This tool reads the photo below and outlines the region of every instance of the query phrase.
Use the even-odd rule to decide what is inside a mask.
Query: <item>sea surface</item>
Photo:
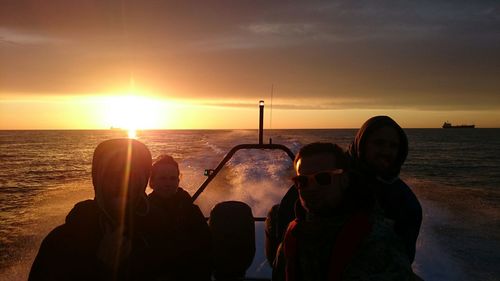
[[[400,175],[412,188],[422,204],[424,215],[413,268],[424,280],[500,280],[500,168],[500,129],[406,129],[410,144],[410,152]],[[76,202],[94,197],[91,182],[91,161],[94,148],[103,140],[127,136],[125,131],[0,131],[0,280],[26,280],[29,269],[42,239],[54,227],[62,223],[66,215]],[[291,184],[292,162],[285,153],[253,150],[238,152],[196,201],[206,215],[217,201],[230,200],[241,200],[251,205],[255,216],[264,216],[271,205],[278,201]],[[159,131],[138,131],[137,138],[148,146],[154,158],[162,154],[170,154],[179,160],[182,174],[181,186],[193,194],[205,180],[204,169],[213,169],[231,148],[237,144],[258,142],[258,130],[163,130]],[[284,144],[296,153],[302,145],[316,141],[334,142],[347,149],[357,130],[343,129],[322,130],[269,130],[264,133],[265,142],[272,138],[273,143]],[[263,230],[261,222],[256,228],[258,254],[249,272],[254,276],[267,276],[270,271],[263,254]]]

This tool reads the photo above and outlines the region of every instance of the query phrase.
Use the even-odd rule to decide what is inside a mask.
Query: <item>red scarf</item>
[[[334,244],[330,261],[330,265],[328,269],[328,281],[340,281],[343,273],[347,266],[351,261],[363,240],[372,230],[372,224],[369,219],[368,214],[360,212],[354,215],[348,220],[340,231]],[[295,231],[300,222],[300,221],[296,219],[290,223],[285,234],[284,243],[284,253],[286,261],[286,265],[285,269],[286,275],[286,281],[295,281],[300,277],[297,277],[297,266],[298,258],[297,254],[298,244],[297,237]]]

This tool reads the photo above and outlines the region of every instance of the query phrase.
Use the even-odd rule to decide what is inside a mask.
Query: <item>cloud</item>
[[[291,101],[276,103],[278,109],[319,109],[397,107],[437,108],[498,107],[498,66],[500,62],[499,6],[493,1],[460,1],[451,3],[446,1],[410,2],[350,1],[224,1],[210,3],[203,1],[125,1],[119,3],[104,1],[73,2],[55,1],[45,4],[35,1],[14,1],[0,9],[0,94],[17,92],[65,94],[105,92],[126,87],[131,73],[135,74],[138,83],[159,95],[218,100],[258,99],[265,88],[274,83],[280,86],[280,98]],[[305,96],[311,99],[309,103],[295,102]],[[225,106],[246,106],[227,102]]]
[[[404,98],[389,100],[383,97],[379,98],[369,97],[366,98],[352,99],[340,97],[322,98],[294,98],[283,100],[275,101],[271,104],[270,99],[266,100],[266,106],[267,110],[271,109],[280,110],[358,110],[391,110],[395,109],[402,110],[441,111],[439,110],[454,111],[495,110],[500,110],[500,97],[490,97],[490,96],[474,99],[456,100],[451,100],[447,97],[434,96],[434,101],[430,101],[425,97],[421,99],[416,98],[404,99]],[[254,101],[204,101],[197,104],[204,106],[232,108],[250,108],[254,109],[258,104]],[[198,103],[194,100],[193,103]]]
[[[13,29],[5,28],[0,28],[0,44],[15,45],[43,45],[60,44],[65,42],[65,40],[51,36],[39,33],[26,31],[21,31]]]
[[[246,28],[253,33],[260,35],[270,35],[291,36],[297,36],[306,35],[314,33],[316,28],[314,24],[308,23],[261,23],[257,24],[251,24]]]

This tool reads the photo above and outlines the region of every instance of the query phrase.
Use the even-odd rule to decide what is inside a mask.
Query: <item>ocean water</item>
[[[497,264],[500,257],[500,139],[500,129],[476,129],[454,130],[432,129],[407,129],[410,151],[401,176],[412,188],[423,206],[424,218],[418,242],[414,270],[426,280],[500,280],[500,269]],[[90,173],[92,153],[98,143],[107,139],[127,136],[123,131],[0,131],[0,280],[25,280],[42,238],[54,227],[62,223],[66,215],[75,203],[93,197]],[[206,215],[217,201],[230,200],[241,200],[251,205],[255,216],[264,216],[270,206],[279,200],[291,183],[292,167],[291,160],[283,153],[255,150],[238,152],[197,201]],[[256,143],[258,139],[257,130],[163,130],[138,132],[138,138],[149,147],[154,158],[167,152],[179,160],[182,173],[181,186],[193,194],[205,179],[204,169],[213,169],[233,146],[242,143]],[[330,141],[346,148],[354,137],[356,130],[331,129],[327,130],[271,130],[265,132],[264,139],[272,138],[274,143],[284,144],[296,153],[303,144],[315,141]],[[256,227],[258,253],[250,271],[253,276],[265,276],[270,273],[262,252],[263,229],[261,223]]]

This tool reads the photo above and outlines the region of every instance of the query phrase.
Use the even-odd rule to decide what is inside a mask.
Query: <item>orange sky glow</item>
[[[269,1],[223,1],[211,4],[195,1],[158,1],[148,2],[125,0],[117,4],[94,0],[77,3],[58,1],[47,3],[32,0],[10,1],[0,9],[0,130],[49,129],[108,129],[112,127],[131,129],[248,129],[258,127],[258,100],[266,100],[265,128],[356,128],[373,115],[389,115],[405,128],[439,128],[445,120],[457,124],[474,124],[479,128],[500,127],[500,85],[498,75],[500,40],[498,36],[498,7],[489,2],[449,5],[445,3],[408,3],[404,6],[370,2],[363,5],[318,1],[276,3]]]
[[[229,101],[233,106],[210,104],[210,100],[195,99],[189,100],[167,99],[133,94],[124,95],[68,96],[28,98],[0,100],[0,111],[1,129],[13,130],[40,129],[108,129],[112,127],[126,129],[249,129],[258,127],[258,100],[254,101],[254,106],[246,106],[253,101],[241,101],[242,107],[234,106],[239,101]],[[431,111],[391,109],[315,109],[288,109],[272,108],[270,102],[266,102],[264,127],[277,129],[292,128],[357,128],[368,118],[375,115],[389,115],[396,119],[405,128],[435,128],[441,125],[441,120],[453,120],[457,123],[470,123],[481,124],[481,127],[495,127],[500,119],[499,113],[494,111]]]

